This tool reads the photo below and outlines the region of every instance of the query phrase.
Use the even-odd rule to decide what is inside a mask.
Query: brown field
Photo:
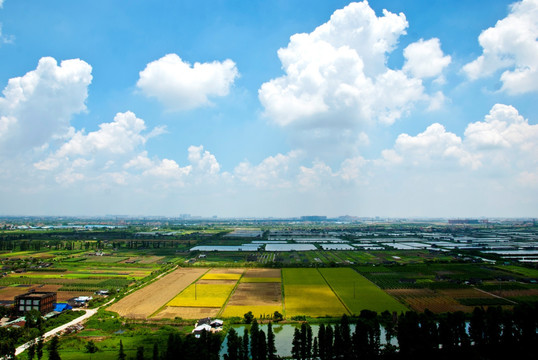
[[[465,298],[490,298],[494,297],[492,296],[486,292],[480,291],[476,289],[472,288],[468,288],[470,289],[454,289],[438,290],[438,293],[449,297],[458,299]]]
[[[185,319],[197,319],[207,317],[216,317],[221,308],[208,308],[186,307],[165,307],[163,310],[151,317],[151,319],[173,319],[177,317]]]
[[[537,296],[538,298],[538,289],[523,289],[521,290],[502,290],[490,291],[490,293],[506,298],[513,297],[518,297],[525,296],[523,297],[532,296]]]
[[[23,294],[29,291],[32,287],[31,286],[25,287],[21,287],[7,286],[1,289],[0,290],[0,300],[7,301],[13,301],[15,296]]]
[[[0,289],[0,300],[9,301],[14,300],[15,296],[23,294],[31,290],[39,291],[52,292],[57,292],[57,302],[65,302],[70,299],[74,297],[83,296],[93,296],[93,291],[59,291],[62,285],[57,285],[47,284],[45,285],[41,285],[19,286],[15,287],[11,286]]]
[[[469,312],[473,311],[473,307],[462,305],[457,302],[454,298],[448,296],[429,289],[388,289],[384,291],[395,297],[401,301],[409,305],[414,310],[418,312],[422,312],[427,309],[435,313],[454,312],[458,311]]]
[[[179,268],[151,284],[140,289],[122,299],[108,308],[108,310],[116,312],[122,316],[133,318],[146,318],[148,317],[173,298],[180,292],[206,272],[207,268]]]
[[[138,262],[141,264],[149,264],[156,263],[164,258],[164,256],[145,256]]]
[[[210,274],[242,274],[244,271],[244,269],[240,268],[213,268],[207,273]]]
[[[228,301],[228,305],[233,306],[245,306],[254,305],[258,306],[271,305],[277,305],[281,306],[282,297],[281,292],[281,283],[240,283]]]
[[[249,277],[260,278],[264,277],[271,278],[280,278],[281,276],[281,270],[279,269],[248,269],[244,275],[244,277]]]

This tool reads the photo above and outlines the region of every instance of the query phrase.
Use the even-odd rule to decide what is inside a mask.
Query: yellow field
[[[278,278],[274,277],[244,277],[242,278],[241,278],[240,282],[249,283],[266,283],[277,282],[281,282],[281,278],[279,276]]]
[[[205,280],[239,280],[241,276],[241,274],[223,273],[207,273],[200,279]]]
[[[275,311],[282,313],[282,306],[277,305],[277,306],[273,305],[265,306],[238,306],[228,305],[224,311],[220,316],[225,318],[228,317],[243,317],[244,314],[250,311],[252,312],[255,318],[259,318],[264,315],[268,318],[272,317]]]
[[[321,317],[326,315],[339,317],[348,312],[334,293],[327,285],[323,286],[317,285],[286,285],[284,288],[285,297],[284,295],[286,317],[301,315],[306,315],[314,317]]]
[[[235,285],[223,284],[191,284],[183,291],[169,302],[166,306],[191,307],[222,307],[233,289]]]

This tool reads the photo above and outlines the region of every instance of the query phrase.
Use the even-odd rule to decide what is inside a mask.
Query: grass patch
[[[339,316],[349,313],[335,294],[328,285],[317,269],[282,269],[284,285],[284,295],[286,316],[289,317],[300,315],[304,315],[313,317],[334,316]]]
[[[325,268],[320,270],[321,273],[333,289],[351,312],[355,314],[359,314],[361,310],[371,310],[379,313],[386,310],[399,312],[408,310],[405,306],[383,291],[377,286],[355,271],[349,268]]]

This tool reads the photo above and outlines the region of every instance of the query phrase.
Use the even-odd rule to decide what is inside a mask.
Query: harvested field
[[[133,318],[147,318],[165,304],[177,294],[183,290],[208,270],[204,268],[180,268],[165,276],[153,283],[127,296],[107,309],[116,312],[122,316]]]
[[[29,288],[27,287],[20,287],[8,286],[1,289],[0,290],[0,300],[5,301],[10,301],[14,300],[14,297],[25,293],[28,292]]]
[[[437,292],[441,294],[455,299],[464,298],[468,299],[473,298],[492,298],[492,296],[486,292],[478,290],[474,288],[469,288],[465,289],[453,289],[437,290]]]
[[[427,289],[387,289],[386,292],[406,303],[414,310],[418,312],[422,312],[427,309],[435,313],[454,312],[458,311],[469,312],[473,311],[473,307],[462,305],[453,298],[439,293],[433,290]]]
[[[247,270],[243,277],[246,278],[281,278],[281,270],[279,269],[250,269],[248,270]]]
[[[249,306],[272,305],[279,305],[281,308],[281,301],[282,297],[281,292],[281,283],[240,283],[228,301],[228,306]]]
[[[494,291],[490,291],[492,294],[506,298],[517,297],[538,297],[538,289],[522,289],[520,290],[506,290]]]
[[[244,270],[245,269],[239,268],[213,268],[207,273],[210,274],[243,274]]]
[[[245,313],[251,311],[256,318],[262,318],[271,319],[275,311],[282,313],[282,306],[256,306],[258,305],[252,306],[232,306],[228,305],[220,316],[225,317],[223,318],[230,317],[243,317]]]
[[[153,319],[173,319],[177,317],[185,319],[198,319],[208,317],[216,317],[221,308],[195,307],[177,307],[166,307],[161,311],[155,315],[150,318]]]
[[[156,263],[164,259],[164,256],[145,256],[137,263],[144,264],[151,264]]]
[[[281,283],[281,278],[263,277],[244,277],[239,281],[242,283]]]
[[[58,291],[57,294],[57,302],[65,302],[70,299],[75,297],[84,296],[94,296],[94,293],[91,291]]]

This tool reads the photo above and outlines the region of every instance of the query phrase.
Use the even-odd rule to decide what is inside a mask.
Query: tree
[[[275,336],[272,329],[272,324],[270,321],[268,325],[267,336],[267,355],[268,360],[273,360],[277,359],[276,353],[277,351],[275,345]]]
[[[259,360],[267,360],[267,351],[266,338],[265,334],[263,330],[259,330],[257,334],[256,340],[257,344],[257,354],[256,359]],[[254,360],[254,355],[253,358]]]
[[[126,358],[126,353],[125,355],[123,344],[121,338],[119,344],[119,349],[118,360],[125,360]]]
[[[273,317],[274,321],[277,322],[282,321],[283,319],[283,315],[277,311],[275,311]]]
[[[241,344],[241,353],[240,360],[248,360],[249,358],[249,338],[248,331],[245,327],[244,331]]]
[[[36,351],[37,359],[39,360],[42,358],[43,354],[43,346],[44,344],[43,337],[39,337],[36,347]]]
[[[34,357],[36,352],[36,345],[35,341],[32,341],[32,342],[28,348],[28,360],[33,360]]]
[[[253,360],[258,360],[258,353],[259,355],[258,348],[259,344],[258,339],[259,326],[257,321],[255,318],[252,322],[252,325],[250,331],[250,335],[251,339],[250,344],[250,352],[252,359]]]
[[[159,360],[159,355],[158,344],[156,343],[154,343],[153,348],[152,356],[152,360]]]
[[[302,346],[301,337],[301,331],[297,328],[295,328],[292,343],[292,348],[291,352],[293,359],[300,360],[302,360],[301,353]]]
[[[227,345],[228,349],[227,354],[224,355],[224,359],[227,360],[238,360],[239,358],[239,350],[241,346],[240,339],[237,334],[237,333],[234,328],[230,328],[227,338]]]
[[[90,354],[94,353],[98,351],[98,348],[92,340],[90,340],[90,341],[86,343],[85,348],[86,352],[90,353]]]
[[[137,349],[136,356],[136,360],[144,360],[144,347],[142,346],[138,346]]]
[[[244,323],[246,324],[250,324],[254,318],[252,311],[250,311],[244,314]]]
[[[61,360],[58,350],[59,346],[59,340],[58,336],[54,336],[51,340],[49,346],[49,360]]]

